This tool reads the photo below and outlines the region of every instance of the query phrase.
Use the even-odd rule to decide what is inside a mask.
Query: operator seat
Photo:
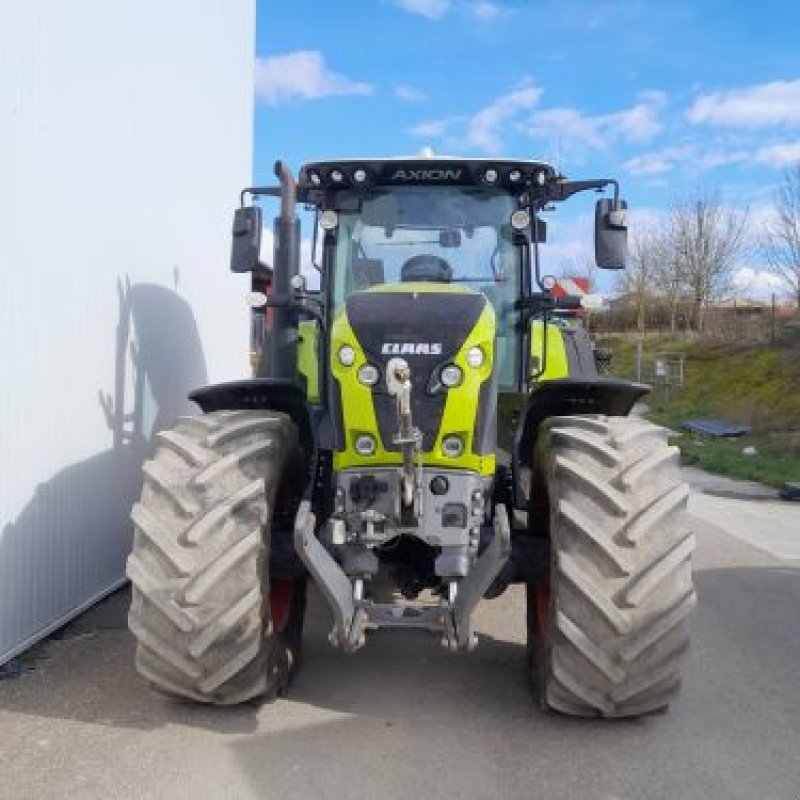
[[[453,274],[452,268],[444,258],[427,254],[421,254],[409,258],[401,267],[400,276],[402,282],[441,282],[448,283],[452,280]]]

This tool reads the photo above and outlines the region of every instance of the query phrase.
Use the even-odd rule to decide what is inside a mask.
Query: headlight
[[[442,451],[445,456],[451,458],[458,458],[463,452],[464,446],[461,438],[456,435],[449,435],[444,438],[442,442]]]
[[[362,434],[357,437],[354,444],[356,453],[361,456],[373,456],[376,450],[376,443],[374,438],[367,434]]]
[[[484,181],[487,183],[492,184],[496,182],[498,178],[498,173],[496,169],[492,168],[487,168],[483,175]]]
[[[518,169],[512,169],[509,174],[509,180],[514,183],[519,182],[522,178],[522,172]]]
[[[378,382],[380,375],[379,371],[373,364],[363,364],[358,371],[358,379],[361,384],[367,386],[373,386]]]
[[[529,226],[531,221],[529,212],[525,209],[519,209],[512,213],[511,220],[511,224],[514,230],[521,231],[526,230]]]
[[[332,231],[338,226],[338,216],[335,210],[331,209],[327,209],[322,212],[319,219],[319,223],[322,228],[327,231]]]
[[[485,358],[482,348],[478,346],[473,346],[468,351],[466,355],[466,360],[470,367],[477,369],[483,365]]]
[[[346,367],[350,367],[354,364],[356,356],[355,351],[353,347],[345,344],[341,346],[338,352],[338,358],[341,364]]]
[[[450,388],[456,387],[462,382],[463,374],[460,368],[454,364],[445,366],[441,371],[440,378],[442,383],[445,387]]]

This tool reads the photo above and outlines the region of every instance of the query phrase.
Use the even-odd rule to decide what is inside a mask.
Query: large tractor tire
[[[263,696],[275,697],[285,686],[299,646],[305,602],[305,578],[269,583],[270,526],[275,519],[288,520],[302,492],[302,460],[295,426],[284,414],[255,411],[235,411],[180,418],[173,429],[159,433],[155,458],[145,463],[141,502],[133,506],[134,544],[126,569],[133,586],[129,626],[137,641],[136,668],[155,688],[170,695],[212,704],[231,705]]]
[[[696,543],[685,512],[689,488],[681,481],[678,449],[667,444],[667,431],[638,418],[591,416],[554,417],[545,423],[535,450],[536,479],[545,489],[548,510],[551,562],[549,582],[528,585],[528,628],[533,681],[544,707],[576,716],[633,717],[665,708],[679,689],[681,664],[688,642],[685,621],[696,603],[690,560]]]

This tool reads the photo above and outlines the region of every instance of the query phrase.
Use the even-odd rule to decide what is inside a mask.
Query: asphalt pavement
[[[516,589],[478,608],[479,647],[469,655],[448,654],[433,637],[409,631],[373,634],[364,650],[349,657],[330,648],[325,639],[330,620],[316,595],[312,596],[303,667],[288,695],[269,705],[219,710],[173,702],[148,690],[133,669],[133,642],[126,629],[127,591],[117,593],[25,656],[30,670],[16,679],[0,681],[0,797],[14,800],[63,798],[346,798],[360,800],[443,798],[588,798],[598,800],[797,798],[800,794],[800,572],[792,533],[800,541],[800,504],[722,498],[698,492],[691,499],[699,545],[694,569],[700,602],[691,624],[693,640],[681,695],[668,712],[635,721],[584,721],[542,712],[532,703],[525,676],[523,591]],[[769,535],[778,524],[782,532],[777,543]]]

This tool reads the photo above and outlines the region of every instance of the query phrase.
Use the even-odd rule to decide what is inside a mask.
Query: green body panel
[[[298,372],[305,378],[306,394],[308,401],[315,404],[320,402],[319,375],[319,328],[316,320],[306,320],[299,323],[298,340]]]
[[[546,347],[546,361],[544,374],[539,377],[538,381],[545,381],[569,377],[569,365],[561,328],[553,324],[544,325],[541,320],[534,320],[531,325],[531,340],[532,372],[537,371],[543,357],[544,349],[545,326],[547,338]]]
[[[481,386],[491,378],[494,361],[495,315],[493,307],[487,302],[480,316],[452,361],[460,367],[465,377],[460,386],[448,389],[441,424],[432,450],[422,454],[424,465],[475,471],[483,475],[494,475],[496,463],[494,454],[478,455],[473,452],[473,437]],[[340,388],[345,450],[334,452],[334,470],[402,464],[402,453],[386,451],[382,445],[370,388],[362,385],[357,378],[358,370],[367,360],[343,308],[336,315],[331,330],[331,371]],[[457,285],[425,283],[384,284],[368,289],[364,293],[470,293],[474,290]],[[464,442],[464,451],[459,458],[449,458],[441,452],[442,439],[449,434],[458,434]],[[378,443],[373,456],[359,456],[354,449],[355,438],[364,433],[370,434]],[[470,367],[465,359],[468,349],[479,345],[485,354],[484,364],[477,368]],[[348,367],[342,366],[337,356],[339,349],[346,344],[350,345],[356,353],[355,363]]]

